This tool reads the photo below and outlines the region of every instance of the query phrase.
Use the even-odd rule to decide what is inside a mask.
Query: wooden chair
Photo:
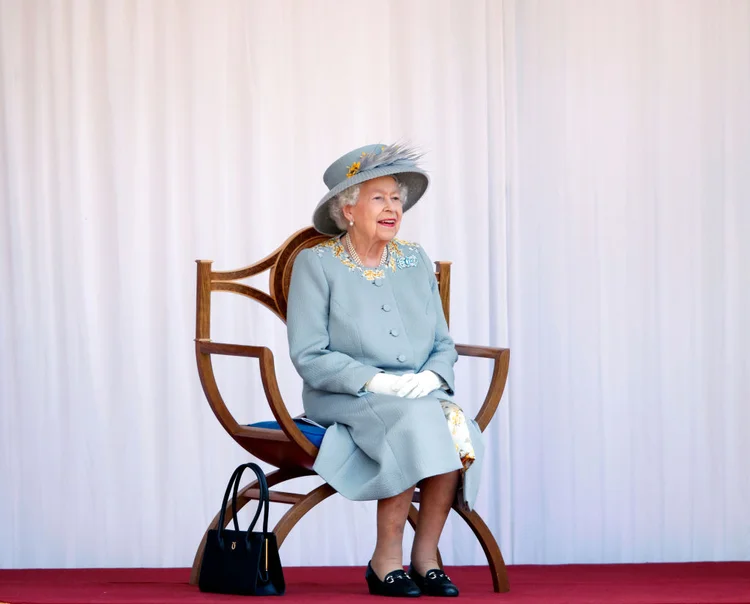
[[[202,386],[210,406],[222,426],[248,453],[278,468],[268,475],[268,486],[273,487],[295,478],[314,474],[312,468],[318,450],[302,433],[285,406],[276,379],[273,353],[266,347],[213,342],[210,337],[211,293],[217,291],[232,292],[246,296],[264,305],[282,320],[286,321],[287,297],[294,260],[299,252],[328,239],[310,227],[298,231],[266,258],[252,265],[234,271],[212,271],[212,261],[197,260],[196,360]],[[259,362],[263,387],[273,415],[281,430],[244,426],[234,419],[221,396],[212,367],[212,355],[225,355],[256,358]],[[492,419],[504,391],[509,365],[509,349],[461,345],[456,345],[459,355],[494,359],[494,369],[485,400],[475,420],[483,431]],[[292,505],[274,528],[279,547],[297,523],[316,505],[336,492],[330,485],[324,484],[305,494],[270,490],[271,502]],[[466,512],[455,504],[453,508],[469,526],[479,541],[487,558],[495,592],[509,591],[507,572],[499,546],[487,526],[475,511]],[[436,274],[445,315],[449,320],[450,262],[436,262]],[[195,555],[190,582],[197,583],[208,530],[218,528],[218,513],[206,531]],[[238,281],[266,271],[270,270],[268,294]],[[258,498],[257,482],[252,482],[240,491],[238,499],[239,510],[248,502]],[[412,503],[408,519],[413,528],[418,522],[418,510]],[[232,520],[232,509],[229,505],[225,516],[227,524]],[[414,502],[419,503],[419,492],[415,490]]]

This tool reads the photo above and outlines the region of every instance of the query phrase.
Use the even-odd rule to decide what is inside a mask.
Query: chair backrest
[[[301,251],[327,240],[329,236],[320,234],[311,226],[298,231],[291,236],[276,250],[260,261],[240,269],[228,271],[211,271],[212,260],[198,260],[198,279],[196,325],[196,340],[210,340],[211,292],[216,291],[232,292],[246,296],[264,305],[286,323],[287,301],[293,265],[297,255]],[[436,262],[436,276],[446,321],[449,321],[450,301],[450,262]],[[239,281],[269,270],[269,294]]]

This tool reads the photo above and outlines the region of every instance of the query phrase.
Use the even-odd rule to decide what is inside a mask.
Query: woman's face
[[[391,241],[399,231],[403,208],[399,187],[396,179],[390,176],[385,176],[366,181],[360,185],[360,190],[357,203],[353,206],[346,206],[343,211],[346,219],[355,223],[349,230],[367,239],[372,240]]]

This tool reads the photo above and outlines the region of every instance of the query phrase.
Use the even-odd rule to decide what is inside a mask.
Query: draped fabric
[[[0,0],[0,454],[0,567],[188,566],[234,466],[248,458],[218,425],[202,395],[193,357],[195,258],[212,258],[217,269],[233,269],[261,258],[310,220],[328,163],[358,145],[402,139],[422,145],[433,181],[425,197],[406,215],[400,236],[420,242],[432,258],[453,261],[451,331],[457,342],[511,347],[511,375],[501,407],[490,428],[478,509],[498,538],[508,563],[546,563],[750,559],[749,392],[750,285],[750,3],[746,0],[414,0],[356,4],[340,1]],[[281,550],[283,564],[366,564],[374,543],[374,505],[334,497],[317,507],[291,534]],[[214,340],[267,345],[275,352],[281,388],[292,412],[299,412],[301,384],[289,360],[283,323],[240,296],[214,295]],[[253,360],[220,359],[215,367],[228,404],[239,421],[250,423],[270,418]],[[440,546],[447,564],[482,564],[483,554],[461,519],[451,517]],[[459,360],[456,389],[466,412],[477,412],[491,371],[486,362]],[[320,480],[308,477],[298,486],[308,489]]]

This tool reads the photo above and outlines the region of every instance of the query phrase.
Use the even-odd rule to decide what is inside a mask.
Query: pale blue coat
[[[431,262],[420,245],[395,240],[388,245],[388,263],[384,269],[370,271],[353,264],[338,237],[299,253],[293,268],[288,300],[288,336],[291,359],[303,380],[303,405],[308,417],[328,428],[313,469],[345,497],[354,500],[373,500],[398,495],[424,478],[462,468],[439,400],[453,400],[456,351],[446,323]],[[364,385],[379,371],[393,373],[418,372],[429,369],[440,375],[449,388],[415,400],[365,392]],[[482,435],[476,423],[469,419],[469,428],[477,459],[464,476],[464,497],[466,505],[473,507],[479,484],[484,448]]]

